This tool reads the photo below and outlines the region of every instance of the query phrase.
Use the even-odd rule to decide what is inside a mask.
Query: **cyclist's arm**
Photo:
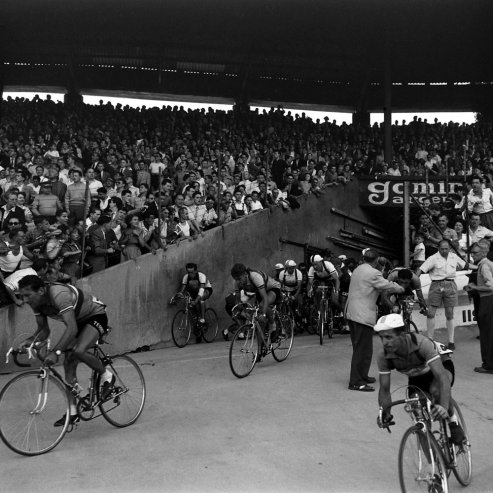
[[[71,342],[76,338],[78,331],[77,323],[74,310],[65,310],[60,314],[66,327],[66,329],[57,343],[52,349],[52,351],[60,350],[63,351],[68,347]]]
[[[296,290],[293,294],[294,299],[295,298],[301,294],[301,287],[302,283],[300,279],[298,282],[297,280],[297,286]]]
[[[29,338],[30,342],[34,341],[45,341],[49,337],[50,333],[50,329],[47,320],[46,316],[40,314],[36,314],[35,317],[37,325],[37,329],[31,338]]]
[[[258,292],[262,300],[261,303],[261,310],[263,315],[266,315],[268,311],[269,307],[269,301],[267,293],[265,286],[261,286],[263,287],[257,287]]]
[[[423,293],[421,288],[417,288],[415,291],[420,305],[422,308],[426,308],[427,306]]]
[[[330,275],[334,282],[335,290],[336,293],[340,292],[339,291],[339,284],[340,286],[339,277],[337,271],[333,271]]]
[[[450,402],[451,392],[450,380],[443,365],[440,356],[432,361],[429,361],[428,364],[435,378],[439,384],[440,398],[439,403],[444,409],[448,411]]]
[[[188,277],[187,273],[183,278],[182,281],[182,285],[180,291],[180,293],[184,293],[187,287]]]
[[[379,373],[379,387],[378,402],[380,407],[385,408],[391,404],[391,397],[390,390],[391,376],[390,372],[386,373]],[[384,411],[384,416],[390,414],[390,410]]]

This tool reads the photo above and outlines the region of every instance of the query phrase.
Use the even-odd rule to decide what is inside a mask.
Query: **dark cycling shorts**
[[[429,393],[431,384],[434,378],[433,372],[431,370],[425,374],[414,377],[410,377],[408,383],[411,386],[415,386],[419,388],[425,392]],[[455,368],[452,360],[448,359],[441,362],[446,370],[452,374],[451,388],[453,386],[455,379]]]
[[[189,289],[185,290],[189,293],[192,298],[193,299],[197,297],[198,295],[198,291],[193,291]],[[213,292],[213,291],[212,287],[205,287],[204,290],[208,292],[208,295],[206,299],[210,298]]]
[[[267,289],[267,293],[272,292],[274,292],[276,297],[275,301],[274,299],[274,304],[279,302],[281,299],[281,290],[278,288],[273,288],[268,290]],[[263,301],[262,300],[262,298],[259,292],[257,290],[256,296],[256,300],[259,302]]]
[[[89,325],[97,330],[101,339],[104,335],[108,333],[108,319],[106,313],[101,313],[103,314],[99,314],[77,323],[79,330],[77,336],[79,335],[85,326]]]

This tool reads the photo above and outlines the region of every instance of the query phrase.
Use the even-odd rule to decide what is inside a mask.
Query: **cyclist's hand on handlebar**
[[[393,419],[393,415],[391,414],[383,414],[381,417],[380,414],[377,418],[377,424],[379,427],[384,429],[389,427],[395,425],[395,421]]]
[[[441,419],[445,419],[449,417],[449,413],[448,412],[445,408],[438,404],[434,404],[431,409],[431,413],[433,418],[436,419],[440,418]]]
[[[58,357],[54,351],[50,351],[46,356],[43,361],[46,366],[51,366],[55,364],[58,360]]]

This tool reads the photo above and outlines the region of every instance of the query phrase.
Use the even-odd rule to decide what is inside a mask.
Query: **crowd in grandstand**
[[[270,207],[280,207],[287,211],[300,206],[297,199],[304,194],[322,194],[329,188],[349,183],[353,176],[372,175],[476,175],[489,186],[493,167],[491,128],[484,124],[469,125],[429,123],[418,120],[393,126],[394,161],[385,163],[383,148],[383,130],[380,126],[364,127],[308,119],[279,109],[261,112],[186,110],[176,107],[134,109],[111,104],[68,106],[48,99],[8,99],[2,103],[0,126],[0,268],[3,281],[25,268],[74,282],[81,275],[100,270],[183,239],[192,241],[214,227]],[[425,211],[437,218],[442,231],[434,231],[421,216],[412,238],[430,254],[441,237],[451,237],[461,249],[461,221],[447,214],[449,229],[433,210],[433,203]],[[469,199],[456,195],[451,210],[460,215],[468,203],[472,212],[480,212],[484,225],[491,207],[483,198],[489,189],[474,185]],[[417,253],[413,260],[420,263],[422,255]]]

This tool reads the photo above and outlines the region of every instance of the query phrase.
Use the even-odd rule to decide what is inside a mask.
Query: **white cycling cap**
[[[320,255],[315,255],[311,257],[311,262],[314,263],[320,262],[324,260],[323,259]]]
[[[396,328],[400,328],[404,326],[404,321],[402,315],[398,314],[393,313],[393,314],[386,315],[379,318],[374,328],[375,332],[385,331],[388,330],[392,330]]]
[[[341,261],[347,260],[347,256],[343,254],[342,254],[338,256],[338,259],[343,260]]]
[[[362,255],[364,256],[369,249],[370,251],[370,248],[366,248],[362,250]]]
[[[284,265],[282,263],[278,263],[275,265],[275,269],[278,270],[284,269]]]
[[[296,267],[297,265],[297,263],[293,260],[287,260],[285,264],[286,267]]]

